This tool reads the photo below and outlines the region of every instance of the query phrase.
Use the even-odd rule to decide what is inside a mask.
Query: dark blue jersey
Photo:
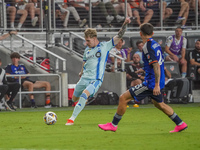
[[[6,72],[6,73],[13,74],[28,74],[29,73],[25,66],[24,65],[20,65],[16,66],[11,64],[9,65],[5,68]],[[18,81],[18,79],[15,80]]]
[[[149,89],[154,89],[155,85],[155,76],[152,63],[158,63],[160,66],[160,89],[164,88],[165,84],[164,64],[164,59],[163,57],[161,48],[159,44],[151,38],[150,39],[149,38],[145,44],[144,43],[143,52],[144,69],[145,73],[145,83]]]

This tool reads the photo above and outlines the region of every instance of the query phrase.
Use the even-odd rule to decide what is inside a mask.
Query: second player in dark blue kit
[[[117,126],[118,124],[125,112],[127,107],[127,103],[134,98],[140,101],[141,100],[148,96],[152,99],[154,106],[166,114],[176,125],[175,129],[169,132],[179,132],[187,128],[187,124],[180,119],[178,115],[174,112],[172,108],[163,102],[162,94],[161,93],[161,89],[164,88],[165,84],[164,65],[164,60],[162,55],[162,51],[160,46],[157,42],[152,39],[153,33],[153,27],[151,24],[147,23],[146,24],[142,24],[140,28],[140,35],[142,39],[144,44],[143,49],[143,59],[144,63],[145,79],[143,83],[132,87],[120,96],[118,108],[116,113],[113,118],[113,121],[109,123],[105,124],[101,124],[97,125],[103,130],[108,131],[115,131],[117,130]]]

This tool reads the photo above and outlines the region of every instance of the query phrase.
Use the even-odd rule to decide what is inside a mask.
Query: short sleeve
[[[190,59],[195,59],[195,51],[192,51],[192,53],[190,53]]]
[[[147,61],[148,59],[149,65],[150,65],[159,61],[157,59],[155,52],[156,53],[154,49],[152,48],[154,45],[154,43],[151,47],[151,42],[148,42],[147,45],[148,52],[147,57]],[[155,44],[157,44],[156,42]]]
[[[186,48],[187,44],[187,39],[184,37],[183,36],[183,41],[182,48]]]
[[[106,48],[109,52],[115,45],[114,44],[114,39],[113,38],[107,42],[106,43]]]

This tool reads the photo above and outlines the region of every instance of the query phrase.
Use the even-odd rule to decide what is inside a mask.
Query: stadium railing
[[[21,85],[21,78],[22,76],[33,77],[39,77],[37,76],[46,77],[58,77],[58,90],[52,91],[54,90],[50,91],[30,91],[32,92],[26,91],[22,91],[21,87],[18,93],[19,95],[19,107],[21,110],[22,106],[22,94],[34,94],[49,93],[58,93],[59,95],[59,106],[60,108],[62,103],[61,100],[61,76],[58,74],[25,74],[27,75],[21,74],[23,75],[6,75],[6,77],[19,77],[19,82]]]
[[[60,30],[69,31],[81,31],[85,29],[84,26],[80,28],[78,23],[73,17],[72,13],[70,13],[69,18],[69,22],[67,27],[63,27],[63,20],[57,17],[55,12],[57,8],[55,4],[63,5],[63,2],[58,2],[54,0],[50,1],[45,0],[44,2],[40,1],[38,5],[40,9],[40,13],[41,15],[40,19],[41,25],[37,24],[34,28],[30,24],[30,17],[28,16],[21,31],[62,31]],[[89,11],[77,11],[81,19],[87,18],[87,24],[86,22],[87,27],[96,27],[98,31],[115,31],[120,28],[123,21],[117,22],[115,18],[111,23],[107,23],[105,18],[102,19],[97,16],[103,16],[99,10],[93,7],[91,1],[89,1]],[[178,25],[183,25],[180,23],[176,23],[178,16],[178,11],[180,7],[175,0],[170,2],[167,6],[172,8],[173,14],[167,19],[163,20],[163,10],[165,9],[163,4],[166,1],[160,0],[160,8],[154,8],[154,13],[150,21],[154,25],[156,29],[160,30],[167,29],[174,29]],[[199,29],[199,11],[198,0],[195,0],[195,8],[191,8],[193,7],[189,5],[190,9],[189,14],[185,25],[193,29]],[[6,10],[6,5],[4,0],[0,1],[0,28],[3,30],[11,29],[8,26],[10,22],[9,15]],[[127,26],[129,30],[139,30],[139,26],[135,21]],[[127,16],[127,11],[123,12],[117,13],[122,16]],[[124,5],[126,11],[128,7],[126,6],[130,4],[125,0]],[[120,2],[114,2],[113,6],[120,4]],[[19,17],[17,17],[16,22],[19,22]],[[84,3],[78,2],[82,5],[86,5]],[[143,19],[141,15],[141,23]]]
[[[59,70],[60,64],[59,66],[59,61],[60,59],[63,63],[61,64],[63,64],[62,69],[64,72],[66,69],[66,59],[65,59],[58,55],[54,53],[33,42],[28,39],[27,39],[22,36],[17,34],[18,35],[13,35],[11,36],[11,40],[9,41],[4,41],[2,42],[5,47],[7,46],[4,45],[8,45],[4,43],[9,43],[10,47],[7,47],[8,48],[12,51],[15,51],[17,49],[16,45],[15,48],[14,50],[14,45],[15,45],[17,44],[15,43],[19,43],[21,42],[23,46],[26,43],[32,46],[33,58],[33,60],[24,57],[24,58],[33,63],[37,65],[38,65],[36,61],[36,57],[41,55],[38,53],[37,55],[37,51],[39,51],[39,50],[46,53],[47,54],[52,56],[55,57],[55,62],[50,62],[53,63],[54,63],[55,69],[57,73]],[[48,69],[40,65],[40,67],[44,68],[43,69],[47,70]],[[17,40],[14,36],[18,38],[19,39],[21,40]],[[18,47],[18,50],[19,50],[22,48]]]

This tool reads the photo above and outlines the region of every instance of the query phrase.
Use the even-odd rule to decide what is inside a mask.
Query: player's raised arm
[[[115,35],[113,39],[114,41],[115,46],[120,40],[123,36],[126,30],[126,25],[130,23],[131,22],[130,18],[126,18],[121,28],[116,36]]]

